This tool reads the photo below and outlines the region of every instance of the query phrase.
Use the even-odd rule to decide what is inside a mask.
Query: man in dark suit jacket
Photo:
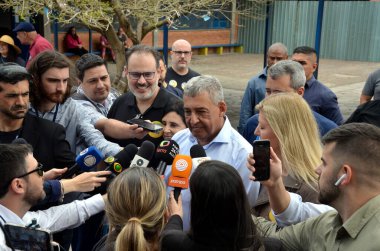
[[[33,148],[33,153],[35,158],[44,165],[44,170],[46,171],[52,168],[60,168],[69,167],[75,163],[75,155],[70,150],[69,144],[65,139],[65,130],[61,125],[27,114],[29,102],[29,75],[25,68],[11,63],[7,63],[0,66],[0,143],[10,143],[17,138],[24,138]]]

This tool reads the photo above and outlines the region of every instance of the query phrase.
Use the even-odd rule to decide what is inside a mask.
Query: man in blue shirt
[[[288,53],[287,48],[284,44],[280,43],[273,43],[269,48],[267,54],[267,65],[260,74],[255,76],[249,80],[241,102],[240,115],[239,123],[238,127],[238,131],[242,134],[244,128],[247,121],[251,116],[255,114],[255,107],[260,101],[264,99],[265,95],[265,84],[267,77],[267,70],[278,61],[288,59]]]
[[[276,93],[285,92],[295,92],[301,96],[304,94],[305,78],[304,70],[302,68],[299,64],[293,61],[289,60],[284,60],[278,63],[277,63],[271,67],[268,71],[268,78],[266,84],[266,94],[269,95]],[[254,134],[254,132],[258,124],[258,116],[260,115],[256,114],[248,120],[246,125],[243,131],[243,136],[246,140],[252,144],[256,137]],[[321,136],[337,126],[334,122],[313,111],[316,121],[318,125]]]
[[[309,104],[312,109],[316,112],[333,121],[338,125],[342,124],[344,119],[338,105],[337,97],[331,90],[316,79],[313,74],[317,67],[317,57],[315,49],[307,46],[301,46],[294,49],[292,57],[292,60],[298,62],[303,66],[306,76],[306,81],[304,93],[304,98]]]

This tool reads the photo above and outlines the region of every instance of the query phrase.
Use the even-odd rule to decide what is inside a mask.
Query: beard
[[[339,197],[340,193],[340,192],[339,188],[334,185],[335,181],[333,179],[329,179],[326,183],[330,187],[326,187],[322,188],[319,183],[319,194],[318,198],[319,202],[323,204],[330,205]]]
[[[61,92],[55,92],[57,93],[46,94],[45,98],[51,102],[58,103],[63,103],[63,102],[65,98],[65,94]]]
[[[23,119],[25,116],[28,110],[28,106],[26,105],[14,105],[8,110],[1,110],[1,114],[2,113],[6,116],[11,119]]]
[[[37,189],[31,188],[29,185],[25,194],[24,201],[25,201],[30,205],[32,206],[36,205],[46,197],[46,195],[43,189],[42,189],[40,193],[37,193],[36,190]]]

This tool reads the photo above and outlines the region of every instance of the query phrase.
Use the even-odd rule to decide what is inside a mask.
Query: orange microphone
[[[174,158],[172,166],[172,172],[170,178],[169,176],[168,185],[169,186],[174,188],[174,196],[177,202],[178,202],[178,198],[180,193],[182,189],[188,189],[189,185],[189,178],[191,174],[192,166],[192,161],[191,157],[187,155],[183,155],[179,154]]]

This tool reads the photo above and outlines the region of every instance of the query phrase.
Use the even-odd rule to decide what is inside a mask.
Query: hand
[[[281,161],[278,157],[274,151],[272,147],[270,147],[270,177],[268,180],[259,182],[263,185],[268,187],[273,186],[279,183],[277,183],[279,179],[282,179],[282,165]],[[249,176],[249,178],[253,181],[255,180],[254,173],[255,172],[254,163],[255,165],[254,156],[251,152],[247,158],[247,168],[251,171],[252,171],[253,175]]]
[[[56,178],[61,175],[65,173],[68,169],[66,166],[65,168],[61,169],[54,168],[48,171],[44,172],[43,178],[45,179],[43,180],[51,180]]]
[[[64,189],[65,193],[72,192],[72,191],[83,192],[87,192],[92,191],[97,187],[101,186],[101,183],[105,182],[107,178],[101,176],[106,176],[111,174],[111,171],[99,171],[95,172],[85,172],[71,179],[67,179],[61,181],[64,187]]]
[[[178,202],[175,200],[174,195],[174,191],[170,191],[168,204],[168,208],[170,216],[177,215],[179,215],[182,219],[183,217],[182,200],[182,198],[181,193],[178,198]]]
[[[129,132],[128,134],[132,136],[129,138],[133,138],[142,139],[147,135],[149,131],[142,129],[144,128],[138,127],[138,125],[136,124],[132,124],[134,125],[129,125]]]

